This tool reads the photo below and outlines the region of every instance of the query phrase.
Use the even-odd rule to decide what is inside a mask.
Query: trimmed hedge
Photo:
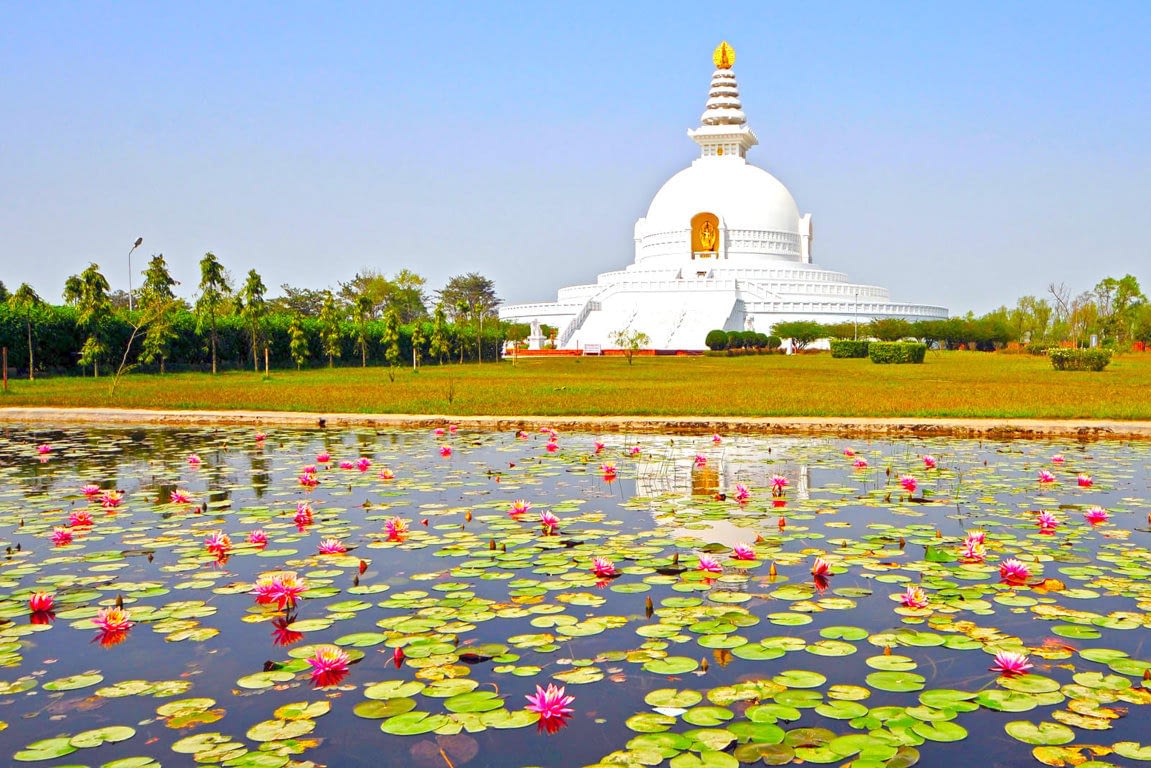
[[[868,355],[873,363],[888,364],[920,364],[924,362],[927,347],[925,343],[911,342],[870,342],[868,350]]]
[[[705,344],[710,350],[717,351],[726,349],[728,344],[728,333],[721,329],[716,329],[709,332],[705,339]]]
[[[1111,361],[1111,351],[1101,349],[1087,349],[1053,348],[1048,351],[1048,355],[1055,370],[1092,371],[1103,371]]]
[[[829,344],[832,358],[867,358],[870,342],[865,340],[832,339]]]

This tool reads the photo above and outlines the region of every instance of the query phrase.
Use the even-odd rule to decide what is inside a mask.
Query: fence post
[[[2,376],[3,380],[3,391],[8,392],[8,382],[7,347],[2,347],[2,362],[0,362],[2,366],[3,372]]]

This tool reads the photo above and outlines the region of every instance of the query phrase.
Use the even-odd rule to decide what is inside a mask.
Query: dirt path
[[[138,425],[227,425],[261,427],[314,427],[431,428],[452,423],[465,428],[504,431],[548,426],[559,430],[597,433],[754,434],[821,434],[887,437],[906,436],[938,436],[1007,438],[1068,438],[1082,440],[1113,439],[1151,439],[1151,421],[1003,419],[808,417],[661,417],[605,416],[601,417],[533,416],[527,417],[336,413],[309,413],[262,411],[179,411],[96,408],[0,408],[0,424],[29,423],[45,424]]]

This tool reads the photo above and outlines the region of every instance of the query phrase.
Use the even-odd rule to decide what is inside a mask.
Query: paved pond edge
[[[7,425],[18,423],[75,425],[228,426],[312,428],[430,428],[455,424],[468,429],[503,431],[549,427],[559,430],[597,433],[678,434],[819,435],[891,437],[925,437],[942,436],[999,439],[1052,439],[1099,440],[1110,439],[1151,440],[1151,421],[881,417],[776,417],[650,416],[452,416],[446,415],[289,412],[275,411],[161,410],[147,409],[28,407],[0,408],[0,423]]]

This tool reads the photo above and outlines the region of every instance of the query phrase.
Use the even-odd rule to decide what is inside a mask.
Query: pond
[[[427,766],[735,766],[807,763],[867,768],[909,766],[1132,765],[1151,760],[1151,530],[1151,445],[1125,443],[914,441],[590,434],[292,430],[8,427],[0,448],[0,761],[54,766]]]

